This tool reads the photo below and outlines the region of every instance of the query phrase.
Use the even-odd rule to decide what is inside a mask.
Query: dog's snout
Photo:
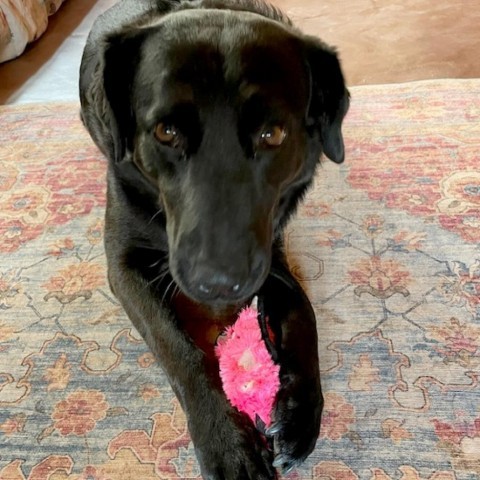
[[[270,268],[271,254],[271,247],[270,232],[267,228],[265,232],[261,229],[255,230],[243,222],[238,221],[236,226],[231,223],[219,222],[214,225],[199,225],[180,236],[169,253],[169,260],[172,274],[174,279],[184,293],[193,300],[201,303],[215,305],[229,305],[240,304],[255,294],[264,282]]]

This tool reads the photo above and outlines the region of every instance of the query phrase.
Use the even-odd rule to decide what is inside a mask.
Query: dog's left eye
[[[287,134],[286,129],[279,125],[270,126],[265,128],[260,134],[259,141],[260,144],[267,147],[279,147],[283,143],[285,139]]]
[[[179,133],[175,126],[171,124],[161,122],[156,126],[155,131],[155,136],[161,143],[166,145],[175,147],[178,142]]]

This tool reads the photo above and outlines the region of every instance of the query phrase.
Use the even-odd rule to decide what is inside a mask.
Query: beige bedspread
[[[46,30],[48,23],[48,17],[57,11],[64,0],[0,0],[0,63],[19,56],[24,50],[27,44],[39,38]]]

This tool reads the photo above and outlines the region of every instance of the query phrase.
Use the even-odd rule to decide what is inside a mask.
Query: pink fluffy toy
[[[266,428],[271,424],[271,413],[273,409],[275,398],[280,386],[279,373],[280,367],[274,362],[263,337],[257,307],[257,298],[255,298],[250,306],[245,308],[241,311],[235,324],[227,328],[224,335],[219,338],[215,351],[219,362],[220,375],[225,393],[228,399],[238,410],[247,414],[257,426],[259,418]],[[265,325],[265,335],[267,329]]]

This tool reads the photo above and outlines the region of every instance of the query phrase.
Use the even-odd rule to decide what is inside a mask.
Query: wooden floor
[[[286,11],[298,26],[306,32],[320,37],[327,42],[338,47],[344,67],[348,83],[352,85],[402,82],[423,79],[480,77],[480,0],[271,0],[273,4]]]

